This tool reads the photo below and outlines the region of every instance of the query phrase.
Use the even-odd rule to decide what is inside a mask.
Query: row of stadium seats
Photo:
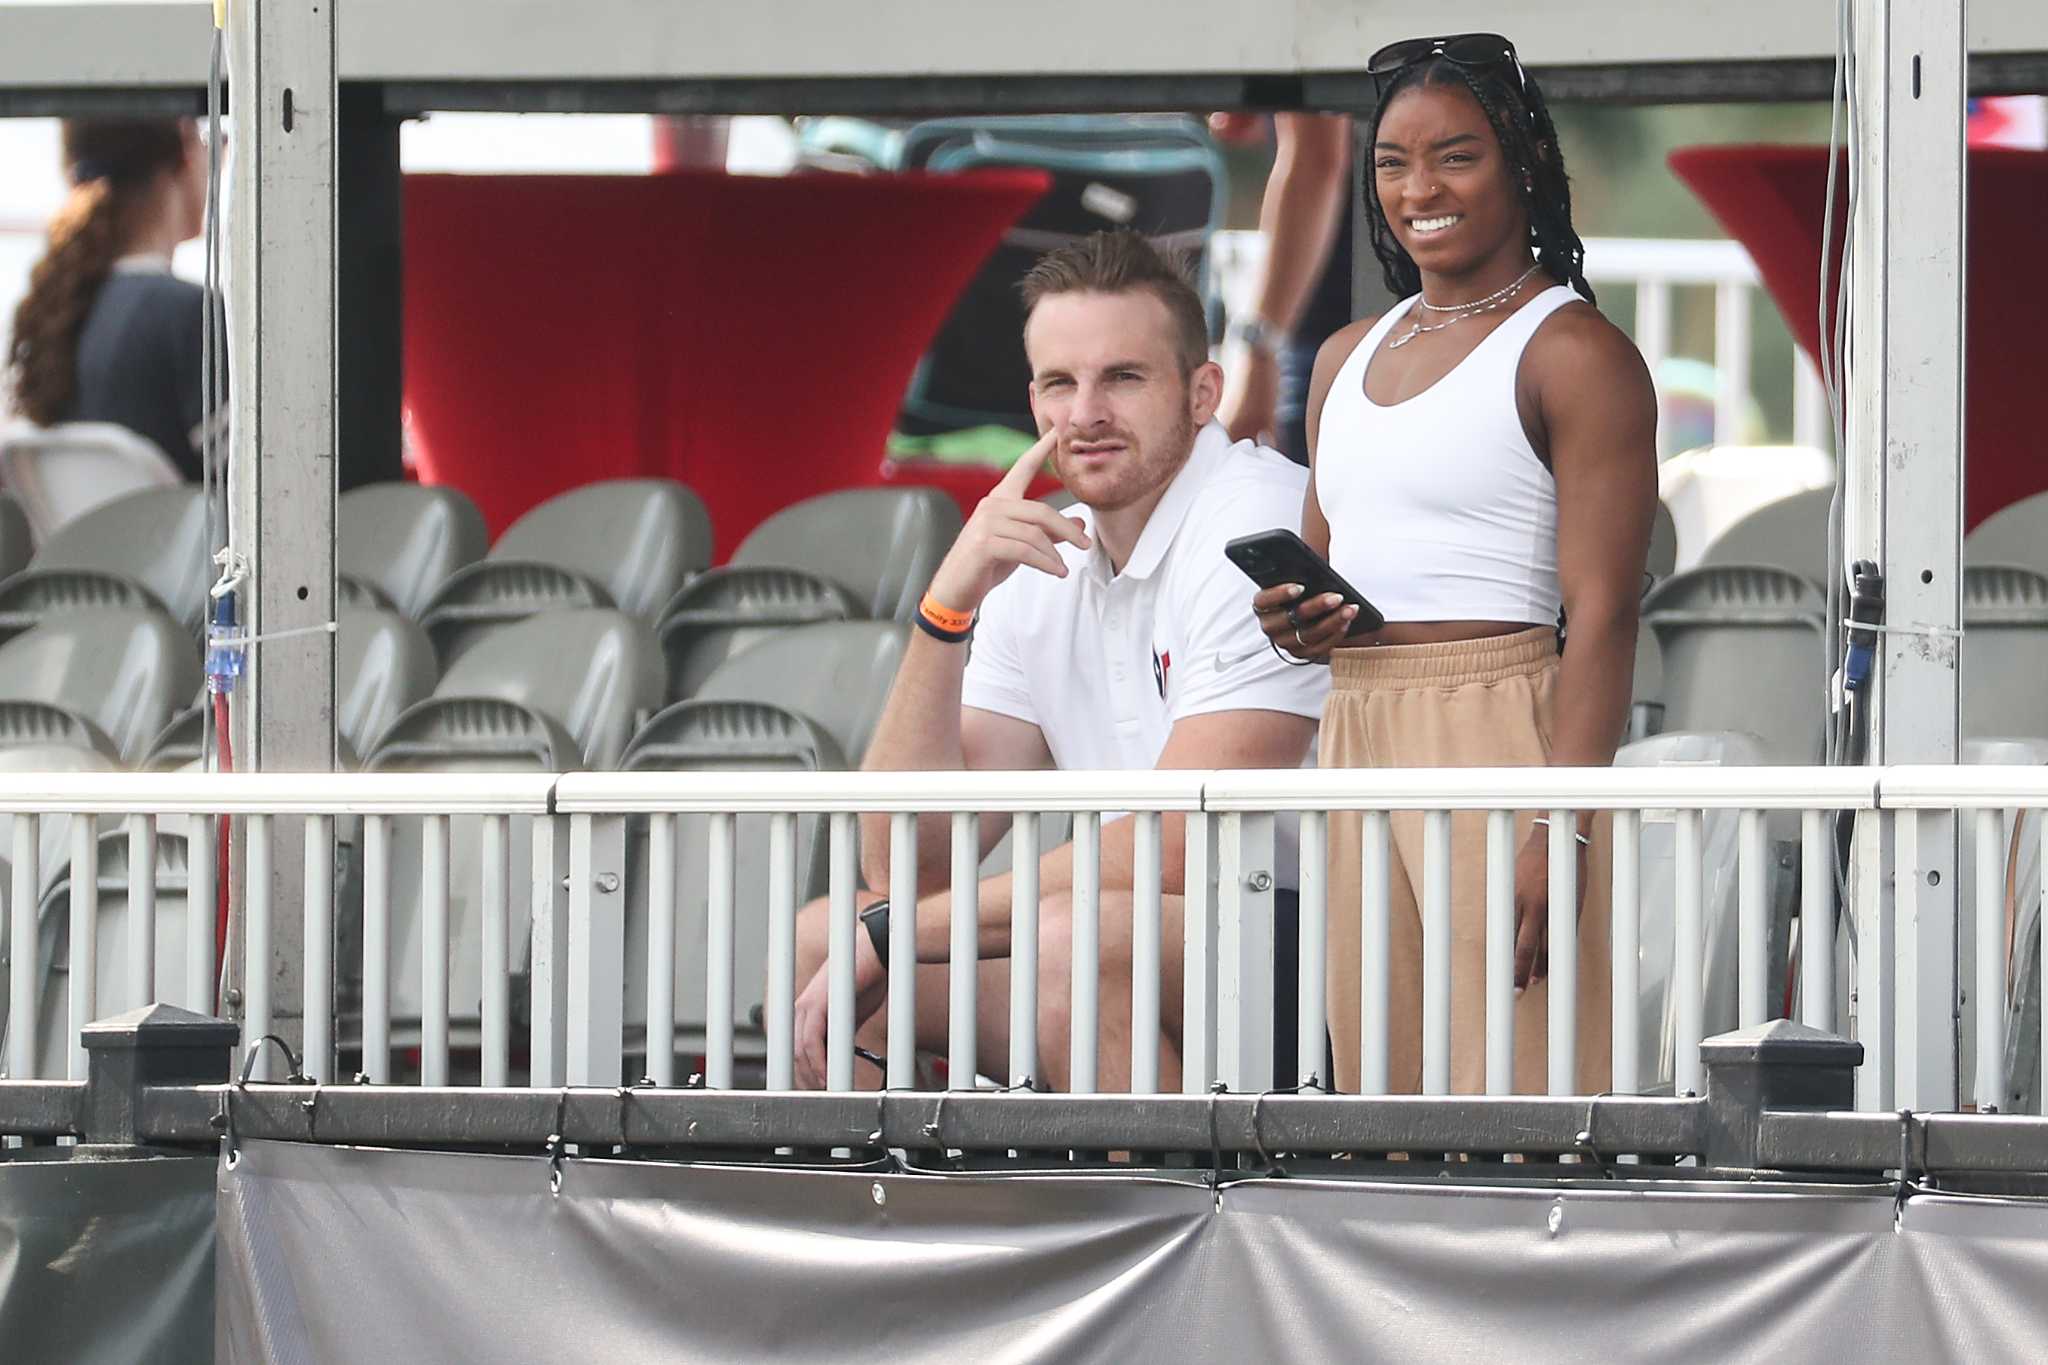
[[[1693,731],[1733,729],[1759,733],[1772,762],[1818,762],[1826,716],[1826,596],[1829,489],[1816,489],[1769,504],[1733,525],[1707,549],[1699,565],[1658,581],[1645,597],[1635,685],[1635,700],[1660,707],[1663,728]],[[1968,738],[2048,736],[2048,693],[2035,682],[2048,668],[2048,540],[2032,528],[2048,529],[2048,496],[2023,501],[1989,519],[1970,535],[1962,584],[1961,731]]]

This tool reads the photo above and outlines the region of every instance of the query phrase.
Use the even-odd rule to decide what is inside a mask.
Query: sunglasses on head
[[[1374,53],[1367,63],[1367,70],[1375,82],[1376,95],[1384,96],[1386,81],[1405,69],[1439,57],[1464,68],[1481,69],[1506,64],[1513,66],[1519,83],[1526,91],[1527,83],[1512,42],[1502,35],[1493,33],[1467,33],[1462,34],[1404,40],[1387,45]]]

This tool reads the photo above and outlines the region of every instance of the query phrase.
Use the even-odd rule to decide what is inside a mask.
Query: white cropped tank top
[[[1530,339],[1546,317],[1580,297],[1567,286],[1553,286],[1521,305],[1436,383],[1405,402],[1385,407],[1366,398],[1364,377],[1385,336],[1412,310],[1414,297],[1392,307],[1357,345],[1336,376],[1322,408],[1314,478],[1319,504],[1330,529],[1330,561],[1339,573],[1394,622],[1468,620],[1555,624],[1559,609],[1555,483],[1524,431],[1516,400],[1518,364]]]

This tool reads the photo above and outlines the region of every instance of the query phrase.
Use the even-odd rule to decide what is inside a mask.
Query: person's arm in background
[[[1558,574],[1568,637],[1558,676],[1550,764],[1563,767],[1609,767],[1624,734],[1632,690],[1641,585],[1657,498],[1655,390],[1640,354],[1624,333],[1589,307],[1573,306],[1548,321],[1527,353],[1519,396],[1526,423],[1539,428],[1556,484]],[[1534,829],[1517,857],[1515,984],[1518,988],[1547,975],[1548,831]],[[1582,852],[1578,887],[1583,907],[1585,861]],[[1579,833],[1590,831],[1591,816],[1579,816]]]
[[[1350,160],[1351,118],[1347,115],[1280,113],[1274,116],[1276,154],[1261,207],[1260,227],[1267,249],[1253,298],[1253,312],[1263,321],[1268,339],[1261,347],[1246,346],[1244,358],[1234,366],[1217,416],[1234,440],[1261,438],[1275,429],[1280,376],[1277,350],[1298,324],[1313,290],[1329,260],[1342,213]]]

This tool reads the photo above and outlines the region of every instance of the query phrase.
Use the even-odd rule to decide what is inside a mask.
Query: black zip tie
[[[563,1162],[565,1145],[566,1113],[569,1091],[566,1086],[559,1091],[555,1126],[555,1130],[548,1135],[546,1142],[549,1170],[549,1182],[551,1194],[559,1195],[563,1179]]]
[[[1260,1127],[1260,1117],[1263,1100],[1271,1095],[1290,1094],[1299,1094],[1304,1090],[1313,1088],[1320,1092],[1320,1083],[1312,1073],[1309,1078],[1290,1087],[1271,1087],[1255,1097],[1251,1112],[1252,1139],[1255,1151],[1267,1168],[1265,1174],[1269,1177],[1284,1177],[1287,1173],[1277,1160],[1268,1153],[1264,1147]]]
[[[1589,1157],[1602,1176],[1609,1179],[1617,1178],[1615,1172],[1611,1169],[1594,1142],[1594,1119],[1598,1100],[1614,1093],[1610,1091],[1599,1093],[1588,1098],[1588,1107],[1584,1128],[1575,1135],[1574,1144],[1576,1153]]]
[[[1894,1232],[1902,1231],[1904,1209],[1910,1194],[1914,1191],[1912,1152],[1912,1142],[1914,1115],[1910,1109],[1901,1109],[1898,1114],[1901,1124],[1900,1157],[1899,1177],[1895,1193],[1894,1212]]]
[[[243,1066],[237,1084],[238,1088],[246,1088],[250,1083],[254,1065],[265,1043],[274,1044],[284,1054],[290,1072],[282,1084],[293,1085],[305,1085],[314,1083],[313,1079],[300,1070],[300,1059],[281,1036],[273,1033],[264,1035],[251,1043],[246,1052]]]
[[[1223,1080],[1212,1081],[1209,1087],[1208,1122],[1212,1162],[1209,1181],[1215,1209],[1220,1211],[1222,1181],[1220,1139],[1218,1128],[1218,1098],[1228,1090]]]

